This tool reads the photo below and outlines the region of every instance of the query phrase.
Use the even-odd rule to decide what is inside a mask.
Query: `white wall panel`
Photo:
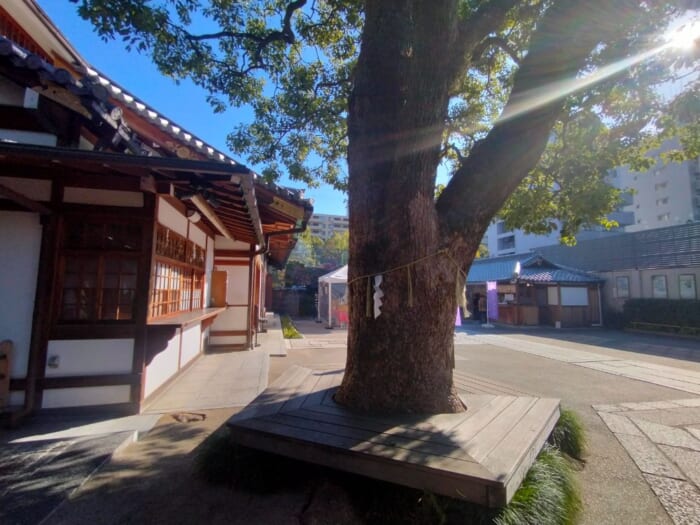
[[[201,351],[201,342],[202,340],[201,325],[197,324],[196,325],[189,327],[182,332],[182,343],[181,366],[182,367],[196,357]]]
[[[96,375],[130,373],[132,369],[134,339],[98,339],[96,340],[57,340],[49,341],[47,355],[46,377],[54,377],[84,375]],[[57,367],[49,367],[48,364],[55,360],[59,363]]]
[[[117,385],[115,386],[50,389],[43,391],[42,408],[54,408],[105,405],[124,403],[130,402],[130,385]]]
[[[250,246],[248,243],[240,241],[231,240],[224,237],[220,235],[216,235],[215,240],[215,249],[238,250],[249,250]]]
[[[246,266],[228,266],[218,265],[216,269],[225,270],[228,275],[228,286],[226,296],[227,304],[234,305],[247,305],[249,300],[249,268]]]
[[[225,311],[219,314],[215,319],[212,325],[212,331],[231,330],[247,330],[247,317],[248,307],[228,307]]]
[[[561,302],[562,306],[588,306],[588,289],[585,287],[561,287]]]
[[[200,228],[193,224],[191,224],[190,227],[189,237],[194,243],[203,248],[206,246],[207,235],[203,232]]]
[[[158,202],[158,207],[157,218],[159,223],[176,232],[184,237],[187,237],[188,219],[173,206],[161,197]]]
[[[0,211],[0,340],[10,339],[14,347],[11,366],[11,378],[26,378],[35,297],[42,228],[39,221],[39,215],[35,213]]]
[[[180,342],[180,331],[178,330],[175,336],[169,341],[166,349],[157,354],[146,368],[146,374],[144,392],[144,396],[147,397],[170,378],[178,371],[179,348]]]
[[[221,345],[242,344],[246,344],[247,341],[246,336],[210,336],[209,340],[209,344],[214,345]]]
[[[47,202],[51,200],[51,181],[39,179],[31,179],[8,177],[0,177],[0,184],[9,188],[33,200]]]

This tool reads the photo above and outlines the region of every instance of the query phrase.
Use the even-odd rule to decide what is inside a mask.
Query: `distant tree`
[[[529,206],[569,225],[566,234],[603,213],[580,204],[606,188],[590,175],[601,166],[597,154],[616,156],[611,145],[640,146],[645,135],[660,128],[664,106],[654,87],[697,66],[664,44],[662,34],[667,23],[693,5],[691,1],[631,0],[365,0],[252,0],[247,2],[180,0],[79,0],[81,12],[105,38],[120,37],[132,48],[150,53],[161,72],[177,78],[188,77],[209,90],[213,108],[223,110],[227,104],[251,104],[256,115],[253,123],[237,127],[228,142],[252,162],[266,164],[265,175],[274,178],[283,168],[291,177],[311,183],[319,179],[348,190],[350,224],[349,265],[350,324],[346,373],[335,400],[358,409],[412,412],[438,412],[464,409],[452,383],[454,311],[464,280],[487,226],[524,180],[526,189],[515,196],[527,203],[529,190],[544,200],[522,205],[513,200],[505,212],[509,223],[524,215],[533,231],[549,226],[531,215]],[[366,308],[376,275],[382,275],[383,305],[377,318]],[[446,162],[452,174],[437,200],[434,191],[438,165]],[[570,137],[575,137],[582,157],[571,155]],[[605,206],[612,200],[604,194],[594,202]],[[587,132],[592,125],[609,140]],[[409,287],[416,300],[408,306]]]
[[[314,268],[320,265],[319,255],[324,242],[320,237],[314,235],[307,229],[297,237],[297,243],[288,260],[290,262],[295,262],[300,263],[310,268]]]
[[[335,268],[342,266],[347,263],[348,259],[349,239],[349,231],[336,232],[327,239],[323,243],[319,250],[319,260],[324,267]]]

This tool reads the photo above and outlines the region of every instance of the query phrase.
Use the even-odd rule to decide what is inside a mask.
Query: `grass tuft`
[[[573,475],[573,471],[571,463],[560,451],[550,445],[546,445],[529,471],[521,486],[509,504],[494,518],[493,523],[497,525],[522,525],[526,524],[551,525],[573,524],[581,510],[581,502]]]
[[[282,331],[285,339],[299,339],[304,337],[301,334],[296,328],[293,323],[290,317],[286,315],[282,316],[281,317]]]
[[[585,452],[586,444],[586,438],[583,426],[578,416],[574,411],[562,408],[559,420],[552,433],[549,438],[549,443],[567,455],[578,460],[582,460]]]

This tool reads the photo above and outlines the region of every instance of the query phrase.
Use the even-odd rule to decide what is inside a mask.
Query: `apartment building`
[[[313,214],[309,223],[308,228],[312,234],[325,240],[329,239],[335,232],[344,232],[349,230],[349,220],[347,216],[326,214]]]

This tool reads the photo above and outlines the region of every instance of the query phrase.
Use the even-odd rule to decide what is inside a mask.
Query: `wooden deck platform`
[[[559,417],[559,401],[520,395],[504,385],[466,374],[455,374],[455,384],[465,393],[461,395],[468,409],[465,413],[424,416],[393,416],[377,417],[360,414],[342,408],[333,401],[333,394],[342,379],[343,369],[316,371],[294,365],[241,412],[232,417],[228,423],[233,439],[242,445],[387,481],[470,501],[491,507],[503,506],[511,499]]]

